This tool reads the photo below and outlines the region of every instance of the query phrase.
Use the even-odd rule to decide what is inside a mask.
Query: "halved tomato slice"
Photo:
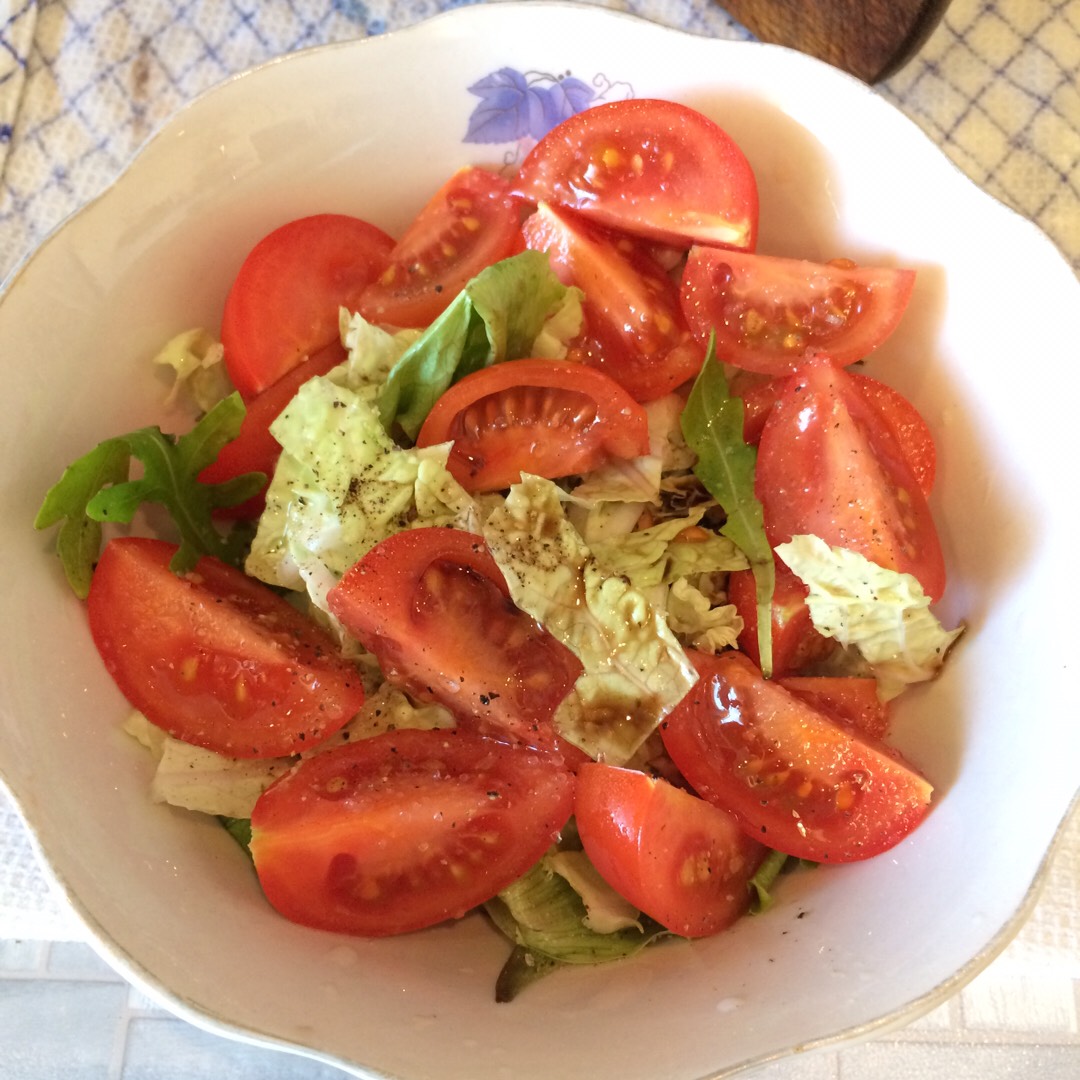
[[[680,309],[677,288],[662,266],[639,244],[604,232],[570,211],[543,204],[522,226],[528,248],[548,253],[554,272],[564,284],[579,286],[584,294],[585,331],[571,347],[571,358],[581,360],[609,375],[641,403],[664,396],[697,374],[705,352],[692,336]]]
[[[734,366],[775,375],[791,373],[803,358],[824,353],[842,367],[866,356],[885,340],[897,326],[909,302],[915,279],[914,270],[859,267],[844,260],[826,264],[697,246],[690,251],[682,279],[681,302],[687,321],[698,340],[705,344],[714,332],[717,358]]]
[[[372,224],[343,214],[319,214],[289,222],[264,237],[246,257],[226,298],[221,328],[224,361],[233,384],[247,402],[257,396],[296,366],[338,338],[340,306],[355,310],[365,286],[384,269],[394,243],[392,238]]]
[[[611,459],[625,459],[648,454],[649,444],[647,412],[621,386],[597,369],[578,363],[540,359],[527,359],[496,364],[465,377],[447,390],[431,410],[417,438],[418,447],[454,440],[447,468],[468,491],[492,491],[519,481],[522,470],[551,479],[582,473],[596,468]]]
[[[456,529],[428,527],[399,532],[378,544],[345,574],[328,595],[329,610],[377,657],[385,676],[423,700],[436,701],[448,708],[462,723],[487,733],[545,749],[558,745],[551,717],[582,671],[576,656],[511,601],[504,577],[480,536]],[[581,752],[567,748],[578,759]]]
[[[386,269],[363,291],[358,310],[368,321],[400,327],[425,328],[450,304],[470,279],[488,266],[520,250],[521,204],[512,196],[509,183],[500,176],[483,168],[472,167],[459,170],[430,200],[390,252]]]
[[[312,756],[268,789],[258,800],[252,815],[251,851],[262,888],[271,904],[291,921],[323,929],[373,937],[404,933],[463,916],[526,872],[558,837],[573,808],[574,779],[555,758],[460,731],[401,731],[368,738]]]
[[[702,678],[661,724],[661,737],[673,761],[699,795],[734,814],[746,832],[776,850],[818,862],[843,862],[865,859],[897,844],[923,820],[931,800],[932,786],[888,746],[846,724],[841,724],[773,680],[766,680],[750,660],[737,651],[711,655],[694,652],[690,657]]]
[[[177,546],[159,540],[125,537],[107,543],[93,576],[87,605],[92,637],[110,673],[130,703],[156,725],[178,739],[236,758],[261,758],[294,754],[317,745],[352,718],[365,700],[360,675],[354,666],[341,658],[333,638],[268,587],[216,559],[204,556],[190,574],[177,575],[168,568]]]
[[[516,190],[533,203],[554,203],[583,213],[598,224],[627,233],[685,247],[694,242],[753,249],[757,235],[758,197],[754,173],[740,148],[722,128],[698,111],[674,102],[651,99],[631,99],[599,105],[572,116],[553,129],[530,152],[521,167]]]
[[[935,480],[937,455],[934,439],[927,423],[909,400],[894,388],[878,380],[851,370],[850,375],[866,399],[880,414],[895,436],[924,495],[929,497]],[[767,418],[786,383],[786,376],[775,377],[739,369],[730,380],[731,393],[742,398],[744,405],[744,441],[752,445],[758,445]]]
[[[872,677],[834,676],[793,676],[780,677],[777,681],[792,693],[803,698],[835,720],[852,725],[859,731],[875,738],[882,738],[887,734],[890,721],[889,704],[881,699],[878,693],[877,680]]]
[[[930,599],[939,600],[945,588],[946,574],[941,545],[929,506],[900,444],[877,408],[870,404],[852,375],[820,356],[804,362],[787,381],[765,423],[759,443],[755,487],[762,506],[767,537],[774,548],[800,534],[816,535],[830,545],[855,551],[880,566],[915,576]]]
[[[744,833],[730,814],[686,791],[633,770],[591,762],[579,768],[574,815],[585,852],[603,879],[627,900],[674,933],[691,938],[713,934],[729,926],[748,909],[750,901],[749,882],[767,850]]]

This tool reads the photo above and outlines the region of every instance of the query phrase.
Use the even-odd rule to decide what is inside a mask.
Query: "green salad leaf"
[[[103,442],[67,468],[47,494],[35,519],[35,528],[44,529],[62,522],[56,547],[73,590],[83,599],[88,594],[93,568],[100,550],[103,522],[128,524],[143,503],[158,503],[166,507],[179,532],[180,546],[170,565],[177,574],[191,570],[201,555],[211,555],[237,565],[246,539],[239,530],[227,535],[218,531],[212,519],[212,510],[241,503],[256,494],[267,480],[263,473],[248,473],[221,484],[208,485],[198,482],[199,473],[216,459],[223,446],[238,435],[246,410],[238,393],[233,393],[216,405],[185,436],[165,434],[157,427],[148,427]],[[142,476],[129,480],[132,457],[142,463]]]
[[[405,352],[390,371],[378,399],[380,417],[387,432],[398,426],[414,441],[434,403],[454,381],[494,363],[531,356],[538,336],[556,333],[568,341],[580,328],[580,292],[563,285],[552,272],[547,254],[527,250],[488,267],[471,280],[447,308]],[[552,353],[550,341],[545,348]]]
[[[617,930],[602,933],[589,926],[590,911],[583,898],[550,860],[555,853],[550,853],[529,871],[483,906],[493,922],[515,947],[496,984],[496,1001],[509,1001],[534,981],[563,964],[595,964],[613,961],[632,955],[669,932],[645,916]]]
[[[775,562],[764,529],[762,506],[754,491],[756,450],[743,439],[744,402],[730,392],[723,368],[715,356],[714,343],[710,341],[707,356],[690,394],[682,418],[683,432],[687,443],[698,456],[693,472],[725,512],[727,519],[720,531],[739,547],[749,562],[755,578],[758,613],[758,641],[762,672],[768,677],[772,669],[771,605],[775,584]]]

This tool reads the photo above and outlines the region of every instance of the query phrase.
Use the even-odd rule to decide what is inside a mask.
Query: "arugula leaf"
[[[562,305],[580,295],[560,283],[552,271],[546,253],[526,251],[488,267],[470,281],[446,309],[408,349],[391,370],[378,399],[380,418],[388,433],[396,424],[414,441],[433,404],[452,383],[491,364],[528,356],[548,317],[557,313]]]
[[[751,914],[762,914],[770,908],[774,902],[770,889],[791,856],[779,851],[771,850],[766,856],[749,882],[747,887],[752,891]]]
[[[765,535],[762,507],[754,491],[756,450],[743,440],[743,401],[730,393],[722,365],[716,358],[714,341],[710,340],[706,358],[692,389],[682,415],[682,428],[687,444],[698,456],[693,472],[725,511],[727,519],[720,532],[734,542],[747,557],[755,578],[758,615],[758,641],[762,672],[768,677],[772,670],[771,606],[775,583],[775,567],[772,550]]]
[[[66,469],[58,482],[48,491],[33,524],[40,530],[62,522],[56,548],[69,582],[78,596],[85,599],[101,544],[101,522],[129,523],[140,505],[147,502],[164,504],[176,524],[182,542],[170,565],[177,574],[192,569],[200,556],[208,554],[237,565],[247,540],[241,529],[224,536],[213,524],[212,510],[237,504],[255,495],[267,480],[263,473],[248,473],[218,485],[199,484],[198,474],[216,459],[223,446],[237,436],[246,411],[238,392],[232,394],[207,413],[188,434],[179,437],[165,434],[158,427],[149,427],[103,442]],[[142,476],[129,480],[132,456],[142,463]]]

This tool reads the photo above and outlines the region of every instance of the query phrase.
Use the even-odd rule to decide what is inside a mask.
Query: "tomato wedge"
[[[130,703],[156,725],[178,739],[239,759],[290,755],[315,746],[352,719],[365,697],[358,671],[340,657],[334,640],[272,590],[212,557],[201,558],[192,573],[180,576],[168,569],[177,546],[163,541],[141,538],[116,538],[106,545],[92,579],[87,605],[91,635],[110,673]]]
[[[247,401],[257,396],[296,366],[338,338],[340,306],[355,309],[365,286],[383,271],[394,241],[379,228],[359,219],[342,214],[319,214],[289,222],[264,237],[246,257],[226,298],[221,328],[227,370],[234,386]]]
[[[771,607],[772,676],[777,677],[798,672],[808,665],[823,659],[836,649],[837,642],[820,634],[814,626],[806,600],[808,590],[799,578],[779,559],[775,559],[775,584]],[[752,569],[731,572],[728,581],[728,596],[744,623],[738,638],[739,646],[759,667],[761,663],[758,642],[758,615],[756,585]]]
[[[695,375],[703,362],[704,352],[690,333],[679,306],[678,290],[661,265],[641,246],[629,240],[620,240],[595,228],[575,213],[544,204],[522,226],[528,248],[548,253],[555,273],[563,283],[580,287],[584,294],[585,331],[571,349],[571,358],[581,360],[603,371],[626,389],[637,401],[646,402],[664,396]]]
[[[786,676],[776,680],[792,693],[803,698],[835,720],[852,725],[859,731],[875,738],[884,738],[889,728],[889,705],[878,696],[877,680],[871,677],[833,676]]]
[[[820,863],[862,860],[890,848],[910,833],[925,816],[932,793],[931,785],[887,746],[847,724],[840,724],[775,681],[766,679],[742,653],[728,652],[716,656],[694,652],[690,657],[702,678],[661,724],[661,736],[670,756],[694,789],[704,798],[734,814],[744,831],[775,849]]]
[[[458,171],[430,200],[391,251],[386,269],[365,289],[357,309],[368,321],[402,327],[426,327],[445,309],[472,277],[488,266],[520,250],[520,204],[512,195],[509,183],[497,174],[475,166]]]
[[[270,426],[308,379],[327,372],[346,359],[347,354],[340,342],[333,342],[310,358],[300,363],[279,380],[246,404],[246,412],[238,436],[222,448],[216,460],[199,473],[200,482],[208,484],[222,483],[249,472],[263,472],[267,477],[267,482],[260,493],[240,504],[215,510],[215,515],[223,519],[251,520],[258,517],[265,508],[265,493],[281,453],[281,446],[269,431]]]
[[[259,799],[252,815],[251,851],[262,888],[273,907],[294,922],[323,929],[368,936],[401,934],[460,917],[496,894],[531,867],[557,838],[572,812],[574,780],[554,758],[459,731],[402,730],[368,738],[312,756],[269,788]]]
[[[648,419],[645,410],[620,385],[598,370],[579,363],[539,359],[527,359],[497,364],[466,376],[443,394],[429,414],[417,438],[420,448],[454,440],[447,468],[468,491],[493,491],[518,482],[522,470],[551,479],[587,472],[612,459],[628,459],[649,453]]]
[[[637,771],[589,761],[579,769],[574,813],[582,844],[593,865],[608,884],[640,910],[675,933],[691,938],[709,935],[728,927],[749,909],[750,897],[748,884],[767,850],[744,833],[730,814],[688,792]]]
[[[659,241],[687,246],[693,242],[753,249],[757,236],[758,196],[754,174],[742,150],[722,128],[698,111],[677,103],[652,99],[629,99],[595,106],[562,122],[541,139],[522,163],[516,191],[533,203],[550,202],[582,212],[601,225]]]
[[[814,534],[831,545],[856,551],[878,565],[915,576],[930,599],[938,600],[945,589],[946,574],[940,542],[927,501],[896,437],[877,409],[869,404],[851,375],[822,357],[804,362],[783,388],[765,424],[758,448],[756,489],[763,508],[766,533],[773,548],[798,534]]]
[[[328,595],[329,610],[377,657],[385,676],[423,700],[440,702],[465,724],[491,734],[541,748],[558,746],[551,717],[582,671],[578,659],[528,615],[513,604],[501,572],[480,536],[451,528],[419,528],[398,533],[381,542],[348,571]]]
[[[869,404],[875,408],[892,431],[924,495],[929,498],[935,480],[937,455],[933,436],[926,422],[910,401],[897,390],[878,380],[851,370],[850,375]],[[744,421],[743,438],[749,445],[758,445],[766,421],[778,396],[786,385],[786,376],[773,377],[739,369],[730,381],[731,393],[742,398],[744,405]]]
[[[681,301],[684,313],[695,336],[704,344],[714,332],[718,359],[737,367],[775,375],[791,373],[803,358],[823,352],[841,367],[867,356],[893,332],[905,311],[914,286],[915,272],[907,269],[857,267],[844,260],[826,264],[697,246],[691,249],[682,278]]]

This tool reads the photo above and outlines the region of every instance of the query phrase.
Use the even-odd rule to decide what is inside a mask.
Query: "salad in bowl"
[[[63,631],[83,644],[70,676],[96,693],[92,724],[74,725],[63,678],[54,688],[68,754],[108,782],[88,864],[61,839],[71,797],[60,793],[38,827],[46,853],[116,963],[191,1017],[379,1075],[427,1075],[426,1054],[387,1033],[428,1017],[453,1047],[440,1075],[477,1075],[477,1046],[487,1069],[547,1075],[594,1042],[588,1075],[709,1075],[847,1030],[895,1022],[973,972],[1021,906],[1035,872],[957,888],[965,929],[932,906],[931,884],[954,860],[975,777],[995,775],[998,735],[978,725],[973,703],[1010,696],[970,677],[992,631],[987,592],[1006,602],[1012,585],[969,537],[999,501],[969,484],[984,458],[964,393],[968,346],[948,333],[965,300],[965,263],[943,307],[941,238],[876,212],[880,174],[831,150],[830,136],[739,65],[735,49],[727,79],[651,80],[545,75],[517,60],[479,58],[463,87],[457,139],[418,112],[404,142],[376,119],[358,155],[393,150],[394,185],[328,158],[303,194],[251,130],[266,101],[238,79],[216,135],[238,150],[216,183],[206,162],[186,205],[151,199],[131,217],[169,240],[185,214],[215,225],[214,255],[187,239],[152,290],[129,260],[90,321],[91,338],[133,351],[122,409],[90,409],[62,438],[66,454],[32,499],[39,529],[59,529],[60,563],[42,562]],[[670,998],[678,986],[679,1016],[660,1010],[685,1049],[676,1063],[602,1037]],[[34,274],[87,254],[78,219],[22,273],[3,302],[10,320],[35,319]],[[799,65],[875,117],[881,101],[806,60],[763,47],[764,62]],[[834,990],[827,1013],[769,969],[779,955]],[[122,922],[110,883],[133,866],[147,908]],[[344,48],[264,70],[284,93],[305,64],[344,62]],[[1044,830],[1056,826],[1074,783],[1047,782]],[[434,28],[413,35],[410,60],[420,66],[442,40]],[[141,306],[136,335],[111,333],[130,299]],[[554,1019],[573,1033],[562,1048],[543,1040]],[[735,1008],[754,1021],[738,1032],[715,1017]],[[1005,214],[964,186],[976,213]],[[612,19],[629,40],[656,30]],[[392,79],[392,57],[364,77]],[[181,894],[179,918],[154,918]],[[984,418],[1001,405],[975,391]]]

